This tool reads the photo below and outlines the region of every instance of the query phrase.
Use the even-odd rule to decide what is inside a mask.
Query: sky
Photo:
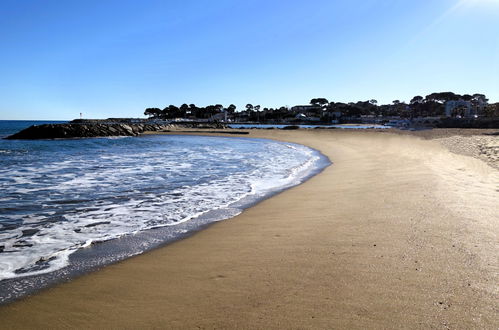
[[[0,0],[0,120],[71,120],[83,114],[83,118],[143,117],[144,108],[195,103],[199,106],[234,103],[240,111],[248,103],[265,107],[275,107],[308,104],[311,98],[324,97],[331,101],[346,102],[375,99],[384,104],[397,100],[408,102],[413,96],[445,91],[460,93],[485,93],[492,102],[499,102],[499,0],[310,0],[306,1],[230,0],[140,0],[66,0]]]

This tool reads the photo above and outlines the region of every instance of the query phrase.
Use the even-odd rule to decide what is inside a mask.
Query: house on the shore
[[[318,122],[320,121],[320,117],[308,116],[303,113],[298,113],[295,117],[296,120],[312,122]]]
[[[320,106],[314,105],[296,105],[291,108],[291,112],[295,113],[296,114],[303,114],[307,116],[316,116],[322,113],[322,109]]]
[[[226,111],[222,111],[224,112],[217,113],[213,115],[210,117],[210,121],[216,121],[223,122],[227,122],[227,113]]]
[[[457,100],[450,100],[445,103],[445,113],[446,117],[469,118],[477,117],[482,114],[484,110],[487,105],[487,102],[481,100],[471,101],[467,101],[461,99]]]
[[[469,117],[472,112],[472,105],[470,101],[458,100],[450,100],[445,103],[445,113],[446,117],[459,117],[457,116],[465,117]]]

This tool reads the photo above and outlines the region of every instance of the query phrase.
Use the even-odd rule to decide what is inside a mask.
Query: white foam
[[[208,145],[198,146],[197,141],[187,143],[189,148],[185,147],[180,137],[175,146],[169,145],[163,149],[147,146],[131,152],[115,152],[111,149],[99,155],[79,154],[71,158],[35,166],[29,164],[25,168],[5,170],[18,179],[15,184],[0,187],[2,193],[23,194],[32,198],[32,207],[41,210],[24,216],[22,225],[16,229],[0,232],[0,245],[4,246],[4,253],[0,253],[0,279],[46,273],[66,266],[70,254],[95,242],[108,240],[158,227],[172,227],[216,210],[226,210],[226,216],[235,216],[241,209],[230,208],[233,204],[248,196],[264,196],[270,192],[297,184],[315,167],[319,158],[316,152],[303,146],[278,142],[245,140],[238,143],[231,139],[220,139],[198,140]],[[46,260],[44,269],[35,269],[25,273],[19,273],[15,270],[30,268],[41,260]],[[31,236],[23,237],[23,230],[34,228],[40,230]],[[57,221],[46,221],[50,216]],[[4,218],[9,219],[8,213]]]

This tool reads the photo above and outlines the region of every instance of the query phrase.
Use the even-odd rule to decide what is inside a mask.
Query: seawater
[[[314,150],[300,145],[259,139],[214,137],[154,135],[137,137],[73,139],[67,140],[0,140],[0,302],[16,296],[7,291],[28,285],[25,278],[52,279],[72,275],[66,269],[81,271],[140,253],[165,241],[177,239],[210,223],[235,216],[250,203],[299,183],[325,166],[327,162],[321,154]],[[0,121],[0,136],[5,136],[33,123]],[[100,253],[97,242],[115,242],[112,248]],[[2,282],[9,284],[1,287]]]

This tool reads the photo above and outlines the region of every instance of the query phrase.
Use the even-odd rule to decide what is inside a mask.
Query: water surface
[[[164,242],[178,238],[209,223],[234,216],[250,203],[297,184],[326,165],[327,161],[316,151],[301,145],[259,139],[215,137],[154,135],[154,136],[57,140],[0,140],[0,284],[4,282],[4,289],[0,288],[0,298],[10,298],[12,285],[34,286],[25,280],[14,282],[27,276],[50,274],[59,277],[118,260],[144,251]],[[108,252],[94,254],[87,249],[100,250],[94,243],[118,240]],[[79,252],[79,263],[71,263],[74,252]]]

